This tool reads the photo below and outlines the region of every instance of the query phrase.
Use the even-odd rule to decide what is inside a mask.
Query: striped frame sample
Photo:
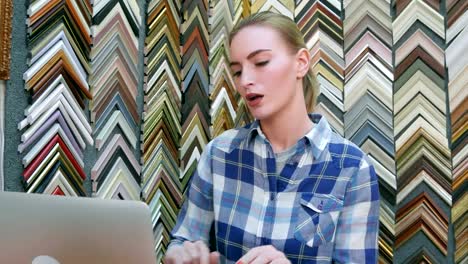
[[[181,85],[181,54],[180,49],[181,1],[177,0],[168,0],[166,1],[152,1],[148,2],[146,25],[147,31],[145,41],[145,73],[144,96],[144,107],[142,119],[141,149],[142,153],[141,161],[142,165],[142,198],[150,207],[152,214],[152,220],[155,239],[155,249],[157,260],[160,262],[170,240],[169,231],[175,223],[177,211],[182,202],[182,186],[179,176],[180,159],[179,155],[181,131],[181,102],[182,98]]]
[[[396,152],[395,156],[397,177],[397,208],[395,217],[396,227],[395,256],[397,261],[408,261],[447,262],[448,248],[448,221],[452,202],[451,195],[451,164],[447,133],[446,92],[444,88],[446,79],[444,68],[444,45],[445,39],[444,18],[438,3],[434,1],[413,0],[409,2],[397,0],[394,6],[395,11],[393,19],[393,42],[395,55],[394,86],[394,131]],[[405,250],[418,244],[416,250]]]
[[[455,253],[454,259],[456,263],[464,263],[468,261],[468,230],[467,226],[468,220],[467,206],[468,202],[468,196],[466,192],[468,179],[468,161],[467,157],[468,145],[467,128],[468,90],[468,56],[466,56],[468,49],[468,2],[460,0],[458,1],[446,1],[447,18],[446,41],[446,59],[448,74],[448,88],[451,128],[452,174],[453,172],[452,188],[453,192],[452,197],[453,205],[451,210],[455,241]]]
[[[86,175],[84,171],[83,152],[87,145],[94,144],[91,135],[91,127],[85,113],[85,101],[92,98],[89,91],[88,76],[90,72],[89,57],[91,40],[90,36],[91,12],[91,5],[86,1],[79,0],[57,1],[49,1],[39,0],[31,3],[28,9],[28,17],[26,21],[28,29],[28,48],[31,56],[28,62],[29,69],[22,75],[25,81],[25,88],[31,95],[33,103],[24,111],[25,117],[18,125],[18,129],[22,131],[21,143],[18,147],[18,151],[25,154],[22,161],[24,167],[23,178],[25,190],[29,192],[78,196],[87,196],[83,186]]]
[[[136,152],[138,145],[138,130],[140,119],[136,102],[138,94],[138,80],[139,74],[137,69],[139,62],[138,37],[140,33],[141,18],[138,3],[134,0],[101,0],[93,2],[93,25],[91,30],[93,45],[90,55],[92,71],[89,81],[93,98],[89,105],[93,127],[93,134],[98,155],[97,160],[91,170],[92,190],[94,196],[102,198],[109,198],[131,200],[140,200],[140,177],[141,167],[136,157]]]
[[[385,1],[360,1],[344,1],[344,41],[345,65],[344,106],[344,135],[366,152],[374,164],[379,181],[381,200],[379,246],[379,261],[383,263],[392,263],[395,234],[395,213],[396,179],[395,174],[393,124],[392,86],[393,78],[392,55],[392,24],[390,12],[392,7]]]
[[[343,43],[343,22],[341,21],[342,11],[341,4],[331,1],[304,1],[297,1],[294,14],[294,18],[304,36],[307,46],[311,53],[311,62],[313,70],[320,84],[320,90],[314,110],[326,117],[334,131],[343,136],[344,136],[344,122],[343,118],[344,108],[343,96],[344,84],[344,66]]]

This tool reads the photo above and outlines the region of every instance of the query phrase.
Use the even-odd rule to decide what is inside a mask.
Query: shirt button
[[[273,201],[275,200],[275,195],[276,197],[275,193],[271,193],[270,196],[270,200]]]

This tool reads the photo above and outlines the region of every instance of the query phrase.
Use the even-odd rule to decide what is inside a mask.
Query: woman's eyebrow
[[[250,53],[247,57],[247,59],[250,59],[256,55],[262,52],[271,51],[271,49],[260,49],[256,50]],[[232,61],[230,64],[230,66],[237,65],[241,64],[240,63],[235,61]]]

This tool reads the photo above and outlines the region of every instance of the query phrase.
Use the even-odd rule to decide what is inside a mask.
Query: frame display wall
[[[468,40],[468,2],[460,0],[409,0],[405,1],[329,0],[318,1],[292,0],[178,0],[153,0],[146,2],[131,0],[81,0],[30,1],[25,10],[23,2],[0,0],[0,116],[0,187],[6,190],[104,198],[142,200],[151,207],[156,255],[160,262],[170,240],[169,233],[174,224],[188,184],[204,146],[223,131],[253,121],[246,106],[235,89],[229,66],[228,33],[236,22],[252,13],[267,10],[281,13],[293,19],[303,33],[311,53],[312,66],[320,84],[320,92],[315,110],[325,116],[336,132],[360,146],[371,158],[379,178],[381,198],[379,245],[379,261],[383,263],[462,263],[467,261],[467,183],[467,148]],[[13,20],[7,19],[14,8]],[[4,144],[3,135],[7,135],[8,144]],[[27,52],[16,50],[24,45]],[[10,50],[9,38],[14,43]]]

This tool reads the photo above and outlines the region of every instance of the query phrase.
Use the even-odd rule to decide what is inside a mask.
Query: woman
[[[230,36],[230,46],[231,66],[237,90],[246,102],[251,113],[257,119],[248,126],[227,131],[210,142],[203,152],[175,228],[172,233],[173,238],[165,258],[166,263],[225,263],[329,263],[333,261],[343,263],[376,263],[377,251],[379,200],[377,179],[373,168],[363,152],[353,144],[332,132],[326,120],[318,114],[308,115],[305,93],[308,101],[313,101],[317,93],[309,61],[310,55],[299,30],[293,21],[284,16],[268,12],[256,13],[237,24]],[[207,246],[210,228],[214,221],[217,252],[209,252]]]

